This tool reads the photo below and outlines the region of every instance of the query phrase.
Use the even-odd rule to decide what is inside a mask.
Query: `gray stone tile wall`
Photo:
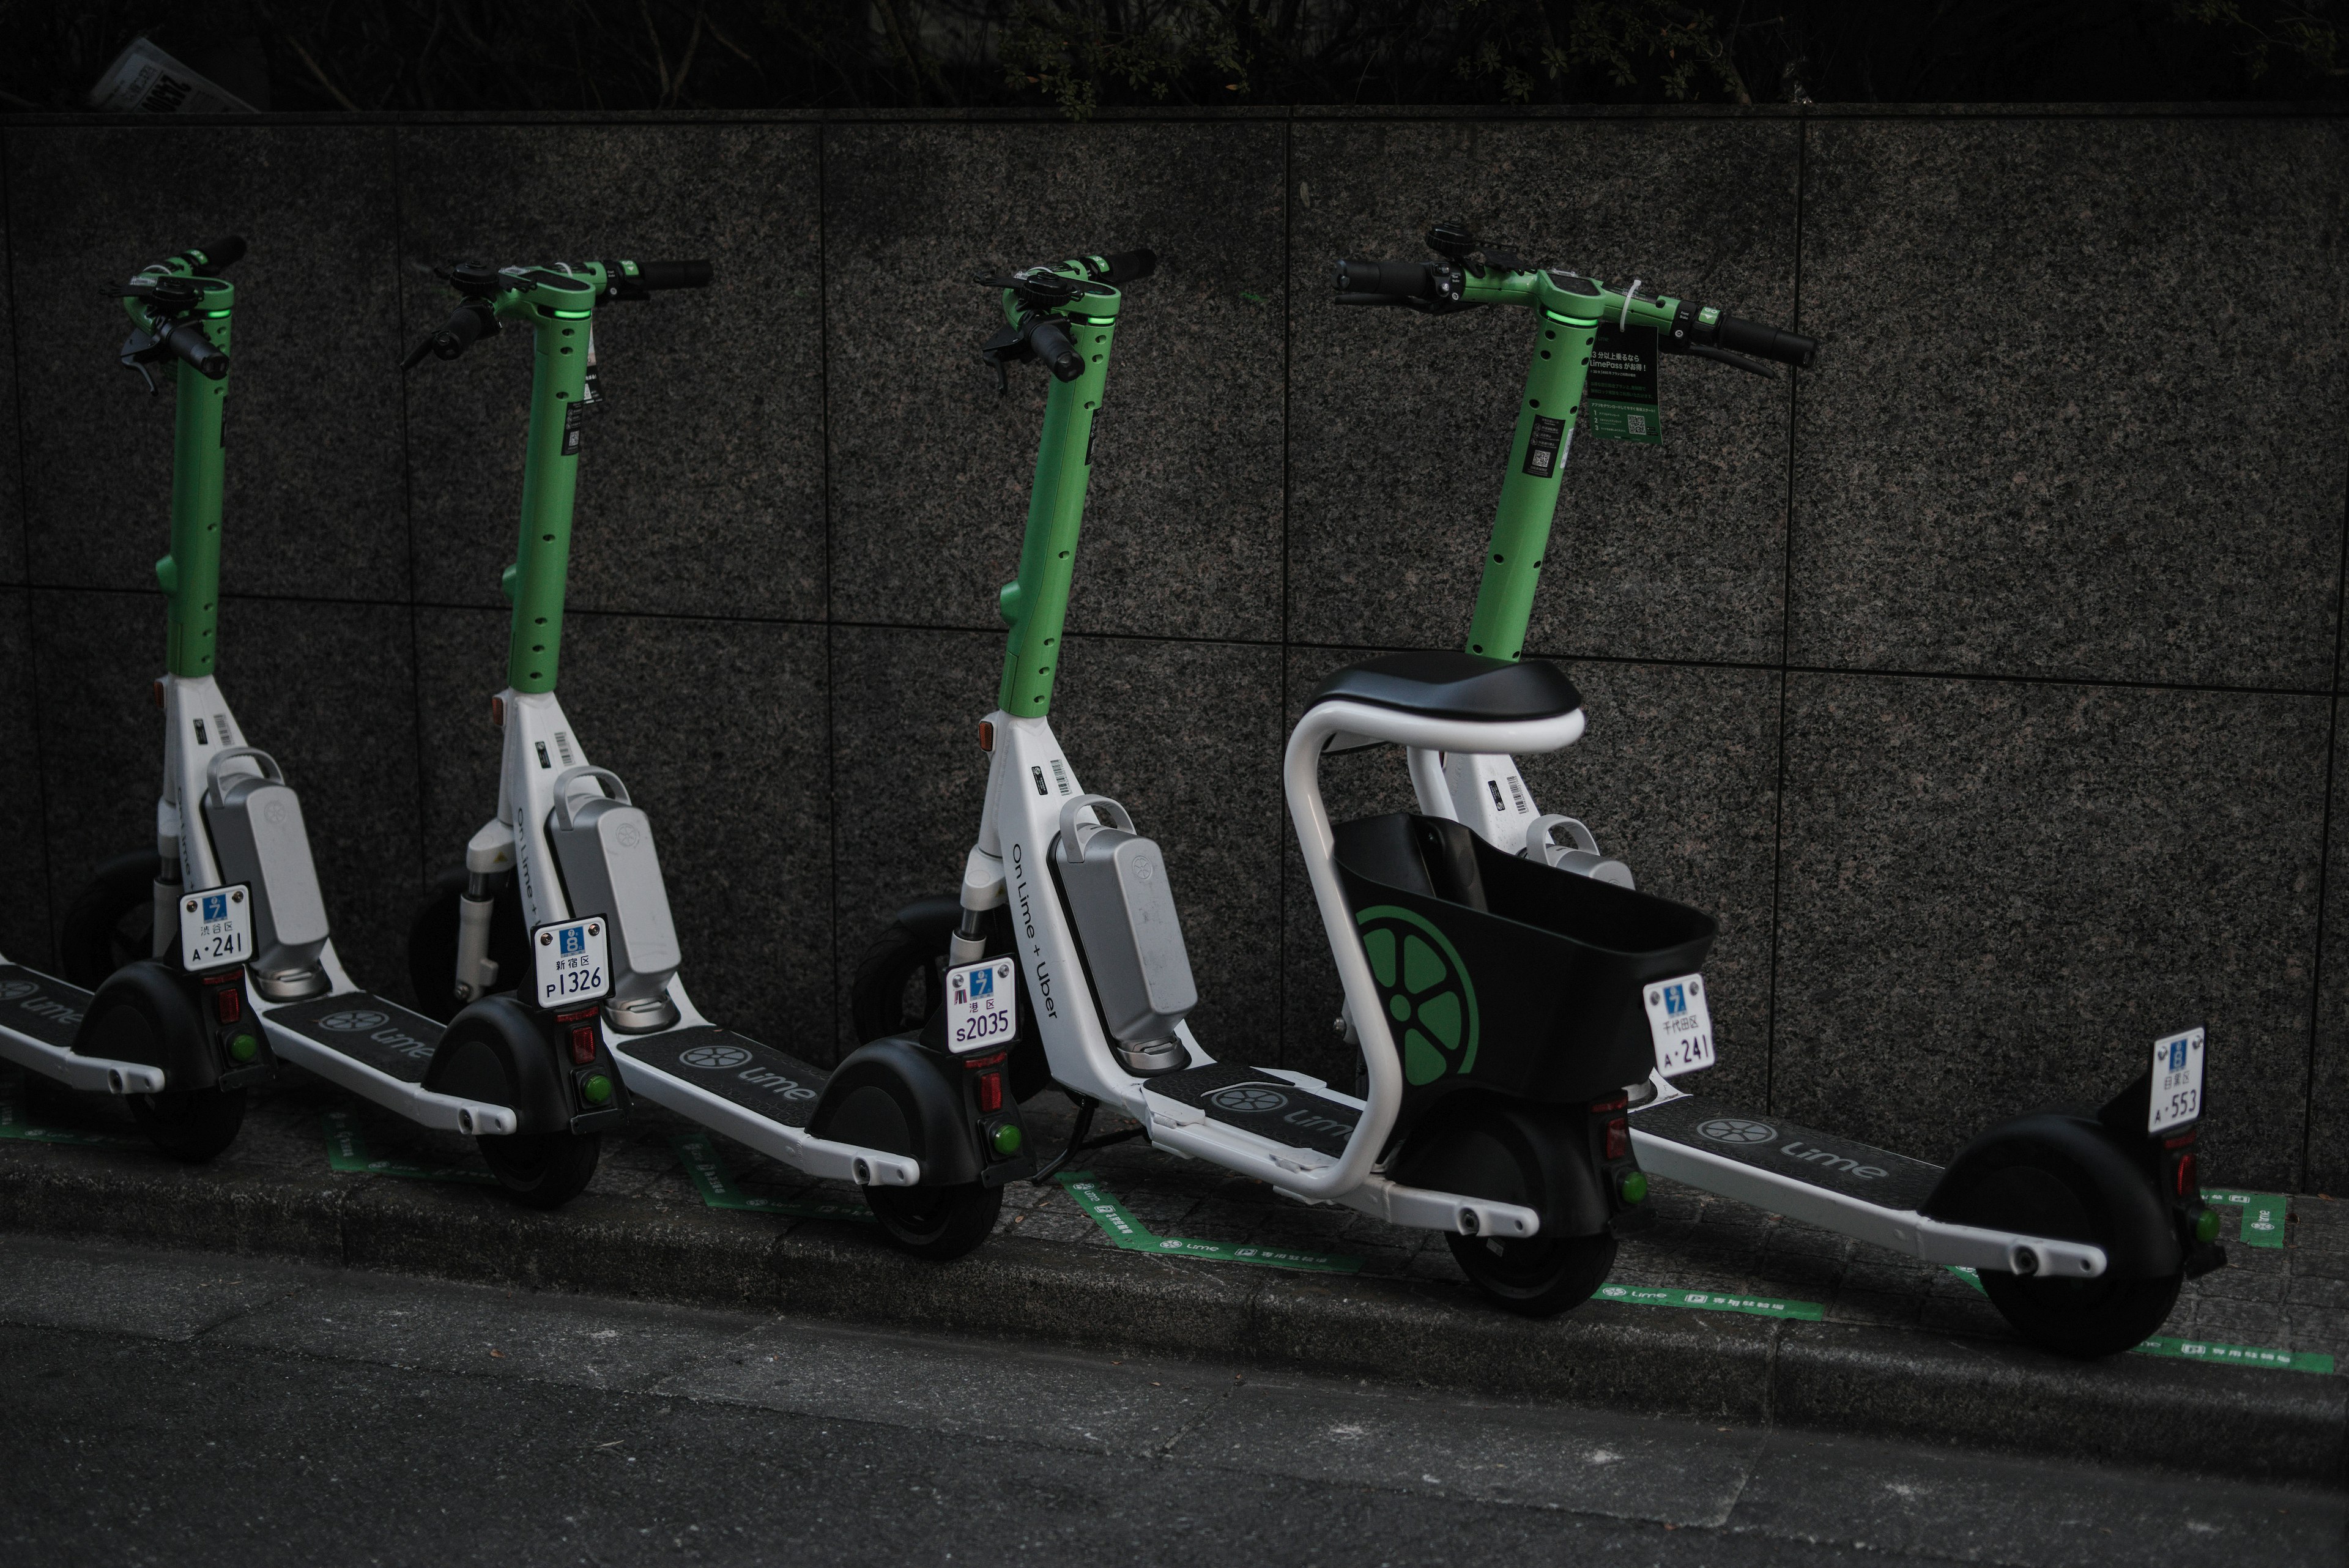
[[[2220,1181],[2330,1189],[2349,1182],[2349,867],[2334,829],[2344,480],[2341,119],[2014,114],[1007,121],[9,128],[4,139],[10,375],[0,386],[0,721],[20,735],[5,950],[38,957],[88,867],[149,831],[170,413],[111,362],[125,324],[98,286],[159,250],[246,231],[230,441],[222,685],[303,790],[351,965],[400,995],[407,913],[492,808],[504,623],[495,581],[512,551],[529,356],[513,336],[395,375],[451,302],[429,268],[453,257],[710,256],[717,286],[607,311],[597,342],[610,408],[587,429],[563,691],[585,745],[652,809],[703,1007],[821,1056],[851,1043],[843,981],[895,907],[953,888],[986,776],[975,733],[1000,669],[995,589],[1014,572],[1042,393],[1031,367],[999,399],[975,353],[996,322],[973,274],[1097,246],[1159,251],[1121,327],[1058,702],[1071,762],[1168,846],[1213,1046],[1351,1082],[1328,961],[1280,797],[1280,742],[1312,686],[1351,657],[1462,641],[1532,326],[1502,311],[1437,319],[1328,305],[1332,257],[1416,255],[1429,222],[1458,217],[1499,244],[1817,334],[1819,367],[1772,383],[1687,359],[1665,365],[1663,449],[1579,444],[1528,649],[1571,663],[1592,718],[1579,746],[1525,766],[1546,808],[1581,815],[1651,889],[1717,914],[1718,1093],[1939,1158],[2003,1111],[2108,1093],[2146,1038],[2192,1020],[2214,1031],[2207,1170]],[[1330,764],[1340,813],[1406,805],[1400,763],[1371,756]]]

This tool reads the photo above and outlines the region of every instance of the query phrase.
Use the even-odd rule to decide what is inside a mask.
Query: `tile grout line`
[[[1790,369],[1787,389],[1785,535],[1782,549],[1779,683],[1775,742],[1777,763],[1774,799],[1774,844],[1768,979],[1765,989],[1767,1014],[1764,1052],[1764,1079],[1763,1103],[1765,1112],[1774,1110],[1780,1001],[1778,989],[1781,941],[1785,929],[1784,878],[1785,851],[1786,784],[1789,742],[1787,722],[1791,684],[1793,574],[1800,369]],[[1793,300],[1795,329],[1801,327],[1802,280],[1809,129],[1807,116],[1798,116],[1795,128],[1796,162],[1794,224]]]
[[[415,739],[417,832],[415,896],[420,898],[431,884],[431,852],[428,836],[430,824],[429,772],[425,761],[427,721],[422,668],[421,607],[419,597],[413,485],[414,469],[409,407],[409,377],[400,378],[398,437],[407,553],[409,627],[410,640],[410,703]],[[392,212],[391,258],[394,310],[399,346],[408,342],[404,275],[399,263],[407,227],[404,182],[404,137],[397,127],[391,132]]]
[[[45,704],[41,700],[40,660],[32,613],[31,528],[22,372],[22,339],[16,307],[14,267],[16,230],[13,218],[13,182],[9,178],[15,149],[14,139],[0,130],[0,221],[6,232],[5,254],[0,254],[0,286],[7,289],[11,389],[17,490],[16,510],[20,534],[20,564],[25,587],[17,590],[24,607],[25,662],[29,677],[26,697],[31,708],[32,766],[36,819],[42,826],[40,851],[46,910],[51,953],[55,955],[59,920],[58,897],[43,744]]]
[[[2298,1189],[2312,1189],[2317,1054],[2323,1022],[2332,806],[2340,726],[2341,701],[2337,691],[2328,709],[2323,793],[2320,802],[2319,858],[2316,888],[2316,920],[2310,986],[2311,1012],[2301,1111],[2302,1118],[2302,1151],[2294,1183]],[[2334,680],[2337,690],[2344,640],[2344,595],[2349,595],[2349,493],[2345,493],[2340,554],[2336,565]]]
[[[1279,582],[1280,626],[1278,698],[1279,739],[1284,742],[1288,732],[1288,705],[1290,678],[1291,439],[1291,386],[1293,379],[1295,300],[1294,296],[1293,244],[1296,213],[1294,205],[1294,115],[1282,120],[1282,260],[1283,352],[1281,370],[1281,511]],[[1273,823],[1274,854],[1276,867],[1274,923],[1278,939],[1275,957],[1274,1059],[1285,1066],[1299,1067],[1292,1060],[1292,1043],[1288,1036],[1289,958],[1288,922],[1289,909],[1288,825],[1285,810],[1275,810]]]
[[[836,1064],[841,1055],[843,1022],[841,961],[841,837],[839,760],[837,740],[837,663],[833,594],[834,517],[831,459],[832,428],[829,374],[828,198],[829,128],[818,125],[815,135],[817,315],[818,324],[817,380],[819,441],[823,521],[823,651],[826,789],[825,793],[828,900],[824,917],[829,936],[827,976],[832,1001],[829,1049]]]

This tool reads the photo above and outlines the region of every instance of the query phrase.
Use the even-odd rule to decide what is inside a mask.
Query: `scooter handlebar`
[[[172,327],[163,336],[164,344],[173,355],[209,379],[219,380],[225,377],[229,369],[229,358],[216,348],[199,322],[189,319]]]
[[[1102,281],[1113,285],[1120,285],[1150,277],[1154,272],[1157,259],[1154,251],[1146,249],[1135,250],[1112,254],[1099,257],[1104,266],[1098,275]]]
[[[213,239],[178,254],[178,258],[188,262],[192,271],[202,275],[213,275],[243,258],[247,252],[246,241],[236,234]]]
[[[1385,301],[1431,297],[1433,293],[1430,263],[1387,262],[1349,257],[1337,262],[1333,281],[1341,303],[1368,304]]]
[[[1056,378],[1064,382],[1075,381],[1084,374],[1084,364],[1067,332],[1065,326],[1059,317],[1048,314],[1036,316],[1023,329],[1034,356],[1047,366]]]
[[[1716,323],[1717,343],[1723,348],[1799,368],[1808,368],[1813,364],[1819,343],[1810,337],[1723,315]]]
[[[647,290],[658,290],[707,287],[712,282],[712,264],[706,260],[658,261],[639,263],[634,282]]]

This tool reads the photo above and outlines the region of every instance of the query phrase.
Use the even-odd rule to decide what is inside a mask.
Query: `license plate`
[[[2152,1047],[2152,1086],[2147,1133],[2154,1134],[2196,1120],[2201,1113],[2206,1032],[2199,1027],[2158,1040]]]
[[[949,970],[946,977],[946,1014],[947,1044],[954,1052],[971,1052],[1009,1044],[1017,1029],[1017,978],[1011,959],[1000,958]]]
[[[233,885],[181,896],[180,902],[180,932],[184,969],[191,972],[204,972],[247,962],[251,956],[252,906],[247,885]]]
[[[1667,1078],[1713,1065],[1715,1059],[1713,1028],[1701,975],[1692,975],[1647,984],[1644,998],[1655,1049],[1658,1072]]]
[[[537,1006],[550,1011],[599,1000],[611,991],[608,954],[608,921],[601,916],[543,925],[533,934]]]

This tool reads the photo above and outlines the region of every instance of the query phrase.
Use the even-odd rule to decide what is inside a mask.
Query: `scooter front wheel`
[[[554,1133],[483,1136],[474,1141],[504,1190],[516,1200],[532,1208],[555,1210],[585,1189],[595,1171],[600,1151],[600,1134]]]
[[[2172,1312],[2182,1283],[2182,1275],[2131,1280],[2026,1277],[1986,1269],[1979,1276],[1990,1300],[2019,1334],[2041,1347],[2071,1357],[2091,1359],[2121,1353],[2140,1344],[2158,1331]]]
[[[1456,1262],[1480,1290],[1507,1310],[1533,1317],[1551,1317],[1583,1303],[1604,1283],[1617,1255],[1617,1241],[1610,1233],[1559,1238],[1539,1236],[1518,1241],[1447,1232],[1446,1239]]]
[[[974,1183],[903,1188],[869,1186],[864,1189],[866,1203],[893,1245],[915,1255],[942,1262],[959,1257],[979,1246],[992,1234],[1002,1203],[1003,1189]]]
[[[191,1163],[210,1160],[226,1149],[236,1138],[246,1109],[246,1090],[212,1088],[132,1095],[128,1101],[135,1121],[160,1150],[175,1158]]]
[[[60,936],[61,977],[82,989],[93,991],[124,964],[152,955],[154,885],[160,862],[157,853],[150,848],[119,856],[102,865],[68,909]]]

